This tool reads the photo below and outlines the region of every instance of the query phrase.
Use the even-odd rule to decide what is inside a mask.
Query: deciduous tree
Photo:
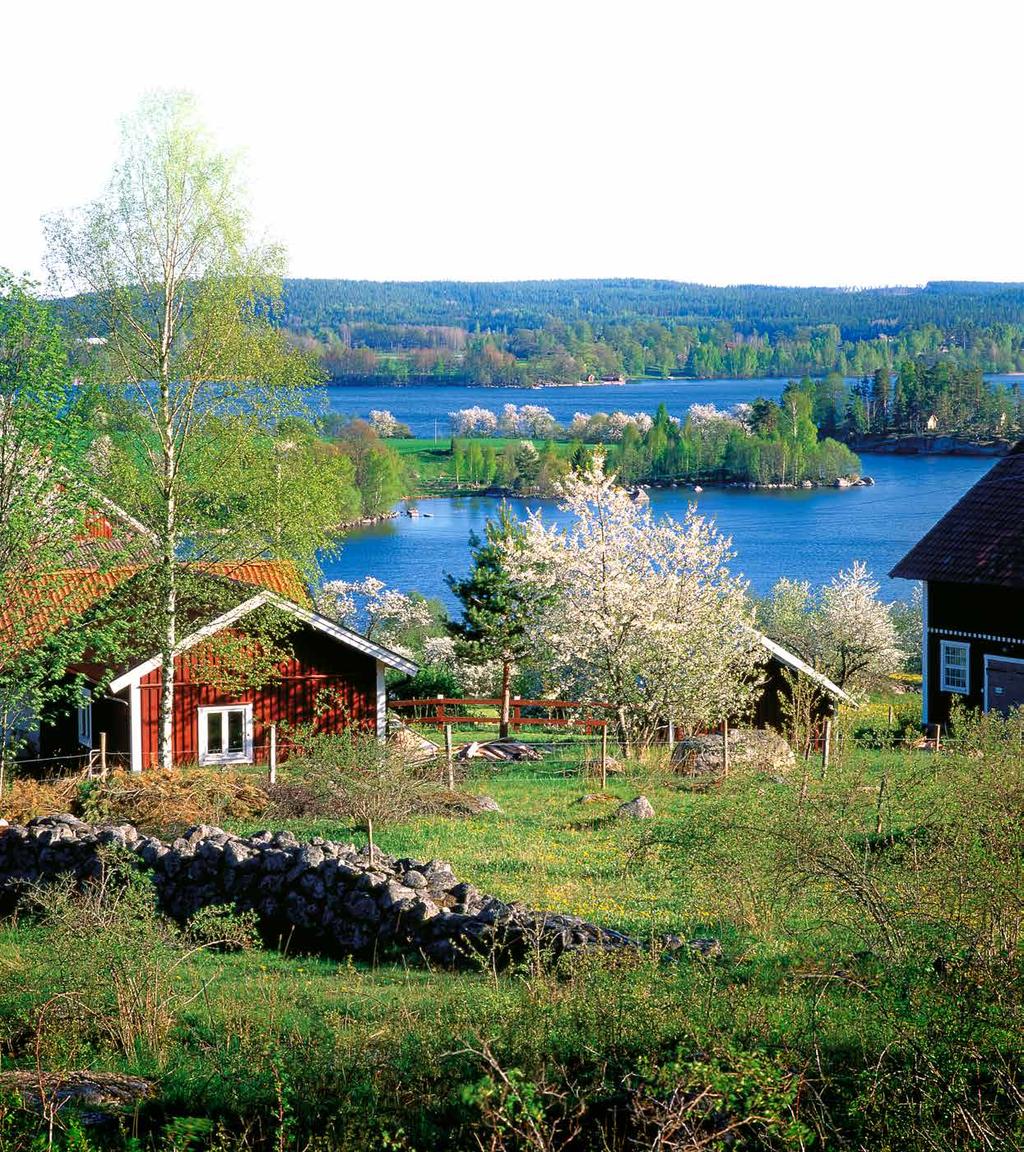
[[[900,669],[906,657],[901,648],[892,606],[878,600],[879,586],[862,562],[855,562],[849,570],[842,571],[814,595],[808,583],[784,579],[777,582],[760,612],[760,625],[768,635],[792,650],[814,668],[848,691],[864,691],[882,684],[890,674]]]
[[[106,341],[94,368],[105,389],[115,467],[106,476],[119,482],[113,497],[128,504],[158,540],[155,569],[162,672],[160,755],[164,767],[172,765],[173,655],[178,639],[178,599],[182,560],[281,552],[312,563],[317,547],[327,541],[337,522],[327,508],[303,501],[275,502],[279,457],[274,451],[246,452],[259,438],[266,440],[277,417],[296,410],[315,373],[307,359],[289,346],[270,320],[281,289],[284,253],[273,245],[251,243],[236,163],[216,149],[200,124],[190,96],[174,93],[152,95],[124,123],[121,155],[105,193],[79,211],[46,221],[54,276],[63,288],[79,292],[90,333]],[[247,473],[235,467],[241,453],[247,457]]]
[[[604,458],[598,452],[584,472],[568,477],[562,486],[561,507],[573,517],[566,529],[546,524],[539,510],[528,517],[523,536],[505,551],[513,580],[540,601],[537,616],[528,626],[538,657],[558,689],[573,698],[606,701],[613,707],[627,750],[650,743],[660,725],[671,719],[692,730],[712,726],[745,710],[752,697],[754,676],[760,655],[744,581],[729,574],[730,542],[692,508],[682,522],[653,515],[649,503],[635,501],[604,472]]]

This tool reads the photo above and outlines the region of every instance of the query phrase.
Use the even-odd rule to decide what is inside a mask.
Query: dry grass
[[[76,802],[81,782],[80,776],[47,781],[28,779],[16,779],[0,801],[0,815],[10,823],[23,823],[35,817],[71,811]]]
[[[246,774],[188,766],[171,771],[151,770],[139,775],[116,769],[103,780],[77,776],[42,782],[29,779],[16,780],[0,806],[0,814],[11,823],[22,823],[36,817],[68,812],[93,822],[128,822],[146,830],[159,831],[202,823],[215,824],[233,820],[242,821],[256,818],[266,810],[270,801],[262,785]]]

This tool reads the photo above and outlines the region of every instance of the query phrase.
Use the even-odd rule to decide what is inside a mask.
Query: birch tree
[[[730,541],[691,507],[683,521],[653,515],[648,502],[637,503],[605,473],[603,456],[597,452],[587,469],[563,481],[559,506],[573,517],[566,528],[546,524],[539,510],[527,518],[524,539],[508,550],[508,565],[514,579],[534,594],[538,616],[526,629],[535,637],[541,661],[560,692],[574,699],[606,701],[612,708],[627,752],[651,743],[659,726],[671,719],[690,731],[710,727],[747,710],[755,687],[761,648],[750,625],[751,613],[744,580],[729,574]]]
[[[178,638],[180,560],[303,550],[310,556],[326,537],[323,506],[312,508],[304,501],[278,502],[277,523],[268,509],[283,462],[268,443],[257,452],[260,437],[271,438],[275,418],[299,408],[303,387],[316,379],[310,362],[289,348],[271,322],[285,264],[281,248],[248,240],[248,220],[235,161],[217,150],[200,124],[193,100],[184,93],[153,94],[124,122],[121,153],[105,193],[84,208],[45,220],[53,274],[62,290],[78,293],[87,333],[104,342],[95,367],[103,384],[111,434],[110,455],[120,465],[107,471],[119,483],[111,495],[142,519],[158,541],[154,566],[162,664],[160,759],[165,768],[172,764],[173,655]],[[241,476],[236,462],[244,455],[250,466]]]

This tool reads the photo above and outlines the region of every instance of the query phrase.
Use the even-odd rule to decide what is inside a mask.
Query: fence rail
[[[513,731],[525,727],[578,728],[587,734],[607,728],[607,717],[590,715],[591,711],[606,711],[609,706],[601,702],[589,702],[513,697],[510,702],[509,727]],[[431,711],[407,717],[408,722],[442,727],[480,724],[493,726],[499,721],[503,700],[499,698],[458,698],[438,696],[434,697],[389,700],[389,708],[393,710],[412,709],[414,713],[421,709]],[[495,714],[466,714],[462,710],[467,708],[486,708],[494,710]],[[547,716],[524,715],[524,710],[544,710]],[[448,711],[454,708],[460,711]]]

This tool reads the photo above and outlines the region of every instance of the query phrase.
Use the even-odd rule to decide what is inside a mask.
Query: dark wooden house
[[[236,588],[235,605],[212,620],[194,621],[176,648],[172,748],[175,763],[240,764],[267,762],[273,733],[280,758],[287,757],[290,733],[311,724],[319,731],[336,732],[352,726],[384,736],[386,720],[385,672],[389,667],[413,676],[416,664],[315,612],[293,566],[284,563],[259,562],[226,566],[211,576]],[[161,662],[158,653],[142,651],[117,669],[87,662],[69,669],[69,674],[84,681],[81,706],[58,710],[38,723],[37,756],[45,761],[81,762],[97,749],[103,732],[108,759],[139,772],[158,763]],[[254,686],[227,685],[217,674],[216,638],[228,636],[246,645],[247,629],[262,611],[277,614],[287,638],[280,661],[253,680]],[[125,569],[113,573],[81,572],[73,582],[77,610],[131,578]],[[74,620],[58,624],[73,628]]]
[[[1024,446],[1024,441],[994,465],[892,570],[891,576],[923,581],[923,723],[946,724],[953,699],[959,698],[969,707],[1005,712],[1024,704]]]

